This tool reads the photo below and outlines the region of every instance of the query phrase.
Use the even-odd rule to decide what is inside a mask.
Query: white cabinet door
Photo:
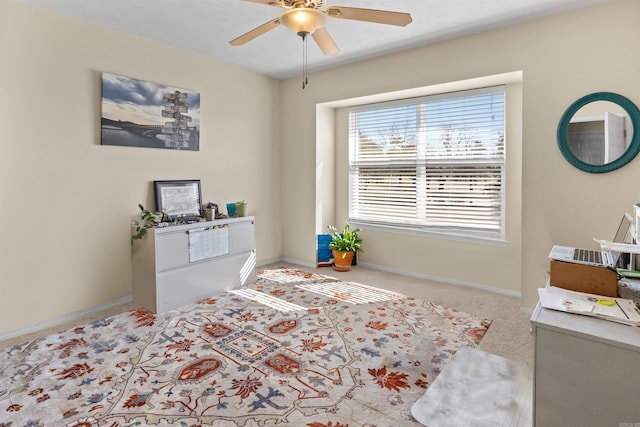
[[[157,312],[159,313],[177,308],[184,305],[195,302],[203,298],[212,297],[226,290],[239,287],[241,283],[241,272],[248,259],[253,256],[253,252],[249,254],[245,253],[237,255],[232,255],[195,264],[189,267],[172,270],[159,274],[157,278]]]
[[[230,250],[231,254],[239,253],[253,250],[255,247],[255,237],[254,226],[253,222],[248,222],[231,224],[229,232]]]
[[[189,248],[188,233],[185,231],[178,231],[180,232],[166,233],[161,234],[156,237],[156,267],[158,272],[161,272],[188,265],[189,263]]]

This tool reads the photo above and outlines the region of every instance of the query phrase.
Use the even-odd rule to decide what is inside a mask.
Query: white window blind
[[[501,86],[353,107],[349,110],[350,146],[350,221],[474,236],[504,238],[505,110],[505,88]]]

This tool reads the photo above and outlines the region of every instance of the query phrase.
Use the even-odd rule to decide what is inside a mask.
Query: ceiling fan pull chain
[[[305,71],[304,69],[305,86],[309,85],[308,84],[308,42],[306,37],[305,36],[304,45],[304,65]]]
[[[300,33],[301,39],[302,37],[303,49],[303,55],[302,62],[303,60],[302,71],[302,89],[305,89],[308,84],[307,73],[307,38],[306,40],[307,33]]]

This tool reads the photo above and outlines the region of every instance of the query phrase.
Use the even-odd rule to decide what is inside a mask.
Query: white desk
[[[640,426],[640,329],[590,317],[545,309],[538,304],[531,318],[532,332],[535,337],[534,376],[534,426],[545,427],[561,426],[600,427],[613,427]]]

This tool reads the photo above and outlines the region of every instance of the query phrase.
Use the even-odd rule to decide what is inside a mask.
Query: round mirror
[[[640,152],[640,111],[635,104],[624,96],[608,92],[598,92],[580,98],[567,109],[560,120],[557,133],[558,145],[564,157],[573,165],[581,170],[592,173],[602,173],[612,171],[621,167],[630,162]]]

